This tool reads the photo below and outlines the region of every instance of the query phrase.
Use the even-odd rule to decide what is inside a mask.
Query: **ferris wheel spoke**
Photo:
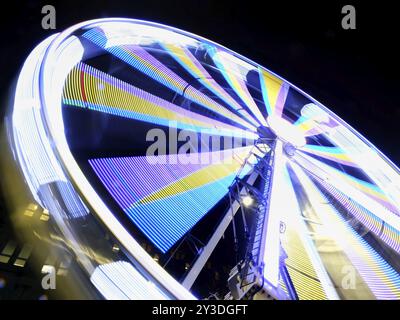
[[[286,161],[282,154],[282,144],[278,141],[274,154],[274,163],[272,180],[272,184],[269,201],[268,217],[266,231],[264,261],[264,276],[269,283],[276,285],[279,278],[278,266],[282,261],[282,256],[287,256],[284,263],[287,267],[291,280],[299,298],[302,299],[338,299],[337,295],[312,242],[310,238],[309,233],[305,225],[304,218],[300,209],[293,183],[289,175]],[[280,226],[283,222],[285,226],[285,231],[281,235]],[[280,252],[281,244],[285,253]]]
[[[229,107],[241,115],[246,120],[250,122],[253,126],[258,126],[257,122],[253,118],[247,111],[243,109],[241,105],[226,92],[213,78],[190,51],[189,49],[179,46],[175,44],[159,44],[168,51],[175,60],[187,71],[203,85],[209,90],[214,93],[217,97],[226,102]]]
[[[205,108],[233,121],[247,129],[254,130],[254,126],[249,123],[208,96],[196,89],[174,72],[141,47],[137,45],[129,45],[123,44],[106,47],[106,43],[105,36],[95,29],[93,29],[82,35],[86,38],[142,73],[177,93],[183,96]]]
[[[301,166],[310,175],[332,186],[363,207],[396,230],[400,230],[400,217],[392,211],[393,205],[381,190],[374,185],[355,178],[345,173],[331,167],[322,162],[305,155],[297,155],[295,158],[295,162]]]
[[[160,125],[170,127],[221,136],[228,136],[253,139],[257,137],[255,133],[243,130],[211,118],[195,113],[173,104],[135,87],[85,64],[81,63],[70,72],[66,80],[63,96],[63,103],[67,105],[71,105],[128,118]]]
[[[281,117],[288,92],[290,87],[287,83],[280,79],[275,76],[269,72],[259,67],[258,69],[263,98],[266,109],[269,116]]]
[[[388,166],[387,159],[386,160],[381,156],[376,148],[368,146],[364,144],[360,144],[358,138],[347,128],[341,125],[329,134],[329,140],[349,154],[352,158],[371,180],[375,182],[378,187],[388,196],[393,204],[394,204],[392,210],[400,216],[400,175],[394,170],[395,166],[392,164]]]
[[[331,147],[316,145],[307,144],[299,148],[299,151],[329,160],[344,165],[354,167],[359,167],[344,150],[339,147]]]
[[[344,253],[357,273],[354,273],[354,282],[362,287],[362,282],[366,284],[377,299],[398,299],[400,296],[400,283],[399,276],[387,262],[365,241],[356,232],[344,219],[326,197],[318,188],[310,178],[307,173],[300,169],[300,167],[295,164],[292,166],[303,186],[312,209],[321,221],[322,225],[320,232],[333,240],[338,251]],[[343,275],[338,276],[332,273],[332,279],[342,279]],[[337,273],[338,268],[337,264],[332,271]],[[367,294],[365,289],[360,293]],[[335,258],[336,261],[342,261],[338,258]],[[360,280],[356,280],[358,276]],[[366,298],[372,298],[367,296]]]
[[[210,47],[208,51],[210,54],[214,62],[217,66],[224,77],[231,87],[249,109],[261,125],[268,126],[265,119],[247,88],[245,80],[246,75],[250,70],[254,70],[254,68],[246,64],[242,61],[224,52],[213,47]]]
[[[299,180],[292,168],[292,163],[288,162],[285,172],[287,184],[285,191],[285,198],[288,206],[285,211],[285,220],[286,230],[283,237],[287,255],[287,264],[292,270],[294,280],[297,284],[300,299],[326,299],[337,300],[339,297],[326,269],[318,246],[319,240],[316,236],[316,228],[318,228],[319,222],[317,218],[312,214],[312,209],[304,203],[303,195],[299,190],[305,188],[300,178]],[[296,274],[299,270],[303,270],[304,276]]]
[[[312,136],[316,136],[325,132],[323,128],[319,127],[318,123],[316,123],[314,119],[309,119],[304,117],[300,117],[294,124],[296,126],[303,132],[304,136],[308,137]]]
[[[205,164],[200,163],[183,165],[175,159],[171,159],[176,155],[115,158],[102,158],[89,160],[90,165],[109,192],[127,215],[136,225],[153,243],[160,250],[165,253],[226,195],[229,187],[237,175],[252,147],[244,147],[231,150],[227,150],[205,154],[193,154],[191,160],[199,161],[203,160]],[[250,172],[251,166],[245,166],[241,173],[242,177]],[[139,168],[133,171],[132,168]]]
[[[382,240],[388,246],[398,253],[400,252],[400,231],[396,229],[358,203],[336,188],[322,180],[317,180],[318,185],[337,203],[349,213],[352,217],[353,222],[354,219],[363,225],[367,232],[371,231],[374,235]]]
[[[329,133],[335,129],[338,125],[337,121],[333,120],[331,116],[327,112],[323,110],[314,103],[308,103],[302,107],[300,112],[300,116],[294,124],[296,126],[301,130],[306,137],[317,136],[321,134],[325,134]]]
[[[263,230],[263,237],[264,241],[262,244],[261,253],[264,263],[264,278],[273,286],[277,288],[279,284],[279,272],[281,251],[280,236],[280,228],[281,210],[280,206],[283,205],[282,192],[282,185],[284,184],[283,177],[283,168],[285,165],[282,150],[282,142],[278,139],[273,149],[273,162],[271,184],[269,195],[269,199],[268,214],[265,220]]]

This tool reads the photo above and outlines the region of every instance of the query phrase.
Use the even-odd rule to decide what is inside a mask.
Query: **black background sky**
[[[400,151],[398,145],[400,122],[400,107],[398,101],[399,75],[400,67],[398,46],[400,25],[400,11],[396,10],[394,1],[307,1],[197,1],[155,1],[151,0],[111,1],[24,1],[14,1],[9,4],[2,3],[0,26],[1,43],[0,58],[0,90],[4,101],[6,92],[28,54],[41,40],[78,22],[101,17],[129,17],[164,23],[211,39],[257,62],[282,76],[302,89],[327,106],[364,135],[398,165],[400,165]],[[57,16],[57,30],[43,30],[41,26],[41,7],[46,4],[55,5]],[[354,4],[357,14],[357,30],[343,30],[341,26],[341,8],[346,4]],[[0,109],[3,114],[5,109],[3,101]]]

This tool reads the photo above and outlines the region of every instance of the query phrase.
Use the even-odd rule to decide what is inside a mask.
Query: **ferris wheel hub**
[[[306,140],[304,135],[300,129],[285,119],[280,117],[274,116],[269,116],[267,119],[268,124],[272,131],[276,134],[277,138],[281,140],[286,143],[289,143],[295,147],[301,147],[306,144]]]

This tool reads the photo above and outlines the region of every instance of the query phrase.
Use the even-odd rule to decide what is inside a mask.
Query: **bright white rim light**
[[[242,202],[245,207],[248,207],[252,205],[253,203],[253,198],[251,196],[247,195],[242,198]]]

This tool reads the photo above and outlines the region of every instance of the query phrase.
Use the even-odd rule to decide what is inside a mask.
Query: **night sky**
[[[61,31],[78,22],[99,17],[127,17],[149,20],[177,27],[213,40],[261,64],[295,84],[331,109],[365,136],[398,165],[400,165],[400,150],[398,146],[400,110],[398,101],[399,73],[399,49],[395,44],[398,40],[399,23],[394,6],[390,1],[370,2],[316,1],[265,1],[266,7],[261,9],[256,1],[247,1],[137,1],[86,1],[16,1],[1,12],[3,16],[0,20],[2,45],[0,56],[1,71],[0,84],[2,99],[1,112],[3,113],[7,90],[26,57],[36,44],[56,31],[41,29],[41,9],[44,4],[54,4],[57,12],[57,31]],[[346,4],[353,4],[357,11],[357,30],[343,30],[341,26],[341,8]]]

